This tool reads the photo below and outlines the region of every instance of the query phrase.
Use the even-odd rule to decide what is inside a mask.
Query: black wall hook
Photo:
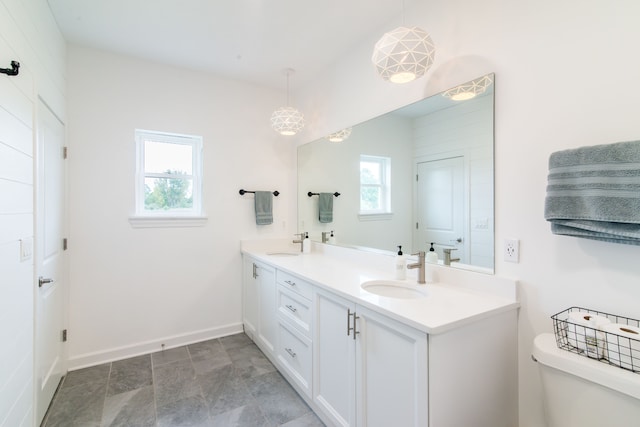
[[[13,68],[0,68],[0,73],[2,73],[10,76],[14,76],[18,75],[19,71],[20,63],[16,61],[11,61],[11,67]]]

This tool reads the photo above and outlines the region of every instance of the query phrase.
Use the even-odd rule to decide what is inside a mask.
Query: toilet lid
[[[640,374],[625,370],[619,367],[610,365],[599,361],[558,348],[556,342],[554,334],[546,333],[535,336],[532,354],[536,361],[542,364],[582,378],[636,398],[640,400]]]

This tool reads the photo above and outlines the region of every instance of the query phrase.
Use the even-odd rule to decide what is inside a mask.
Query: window
[[[390,158],[364,155],[360,155],[360,215],[381,214],[386,214],[391,213],[390,204]]]
[[[202,219],[202,193],[201,188],[202,166],[202,136],[183,135],[141,130],[135,130],[136,140],[137,169],[136,178],[136,217],[148,220],[159,219],[164,220],[171,219],[198,218]],[[139,226],[149,226],[142,224],[137,221]],[[163,225],[177,225],[167,223]]]

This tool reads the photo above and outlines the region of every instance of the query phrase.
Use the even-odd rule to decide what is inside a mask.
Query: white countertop
[[[430,266],[435,269],[436,283],[418,285],[415,279],[416,270],[408,270],[406,283],[424,289],[427,295],[423,298],[405,299],[379,296],[361,288],[362,283],[371,280],[393,280],[394,256],[370,253],[313,242],[311,253],[303,254],[299,252],[299,246],[292,246],[286,241],[242,241],[242,252],[285,272],[299,276],[315,285],[429,334],[439,334],[460,326],[500,313],[517,309],[519,305],[516,298],[517,281],[443,266]],[[268,255],[277,253],[300,253],[296,255]]]

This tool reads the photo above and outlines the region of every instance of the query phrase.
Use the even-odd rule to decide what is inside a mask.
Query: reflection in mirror
[[[298,147],[298,232],[307,231],[313,240],[321,241],[323,232],[334,231],[335,244],[366,249],[393,251],[401,244],[405,254],[428,250],[432,241],[441,261],[444,248],[453,248],[452,259],[459,258],[451,265],[491,273],[494,265],[494,175],[493,171],[494,123],[494,74],[489,74],[418,102],[352,127],[343,140],[337,143],[322,139]],[[307,197],[307,193],[341,193],[333,201],[332,222],[319,221],[319,197]],[[468,92],[478,92],[472,97]],[[462,100],[452,100],[453,95]]]

